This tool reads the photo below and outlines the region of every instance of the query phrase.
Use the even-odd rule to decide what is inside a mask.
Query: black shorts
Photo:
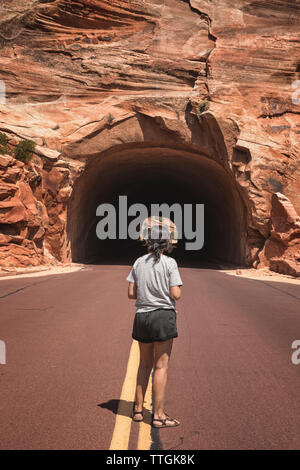
[[[147,343],[158,341],[164,341],[173,338],[178,337],[177,327],[176,322],[177,318],[177,314],[174,309],[170,308],[171,309],[157,309],[146,312],[136,312],[133,325],[132,338],[140,342]]]

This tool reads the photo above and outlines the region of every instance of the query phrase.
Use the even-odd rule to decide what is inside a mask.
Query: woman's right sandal
[[[132,413],[131,418],[132,416],[133,421],[137,422],[141,422],[143,421],[143,411],[135,411],[135,401],[133,405]],[[140,419],[138,419],[134,416],[137,414],[138,414],[142,415],[142,418]]]
[[[155,428],[175,427],[176,427],[180,425],[180,423],[177,419],[173,418],[171,418],[165,413],[166,414],[166,418],[162,419],[154,418],[152,420],[152,426]],[[153,424],[153,421],[157,421],[163,423],[159,425],[157,425]],[[176,424],[167,424],[167,421],[174,423]]]

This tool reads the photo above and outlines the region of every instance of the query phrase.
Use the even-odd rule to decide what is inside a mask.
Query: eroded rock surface
[[[260,254],[260,265],[264,265],[278,272],[295,276],[300,276],[300,219],[289,199],[281,193],[274,193],[272,197],[271,224],[270,236],[264,244],[264,248]]]
[[[46,229],[48,225],[48,217],[45,205],[34,197],[30,184],[30,171],[24,168],[24,164],[7,155],[0,155],[0,175],[1,179],[0,194],[0,222],[1,226],[0,243],[0,261],[2,267],[19,266],[35,266],[46,263],[51,261],[45,255],[43,243]]]
[[[0,127],[11,139],[31,138],[39,145],[32,166],[40,178],[32,191],[34,197],[45,209],[49,223],[36,235],[41,251],[36,259],[42,262],[45,256],[63,262],[72,259],[72,226],[68,232],[68,203],[76,213],[80,197],[73,193],[90,167],[99,172],[99,180],[104,182],[106,176],[100,172],[99,160],[115,151],[139,147],[145,159],[151,154],[141,150],[150,146],[188,151],[204,161],[202,167],[212,181],[207,187],[199,165],[199,181],[211,202],[216,192],[216,208],[224,197],[222,185],[213,184],[214,174],[206,160],[218,165],[231,179],[232,195],[244,209],[238,224],[242,224],[241,262],[258,267],[269,266],[280,270],[278,259],[288,259],[298,268],[299,258],[297,229],[286,238],[274,221],[274,194],[279,193],[288,198],[296,213],[300,214],[300,121],[299,116],[300,44],[299,40],[300,4],[293,1],[264,2],[218,0],[128,0],[120,1],[90,0],[14,1],[1,3],[0,28],[0,79],[5,90],[6,103],[0,100]],[[3,168],[0,191],[4,202],[3,210],[14,224],[20,223],[30,190],[17,186],[25,170],[14,162]],[[16,240],[5,238],[7,254],[17,244]],[[223,224],[229,217],[224,206],[220,219]],[[5,262],[20,265],[20,257]],[[215,230],[221,234],[222,229],[216,221]],[[229,213],[235,203],[228,200]],[[92,184],[92,177],[81,181]],[[72,193],[76,204],[71,205]],[[84,221],[92,225],[92,218]],[[237,207],[234,214],[241,214]]]

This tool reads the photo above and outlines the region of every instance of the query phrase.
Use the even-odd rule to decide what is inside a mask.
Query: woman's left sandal
[[[154,419],[153,417],[152,422],[152,427],[156,428],[175,427],[179,426],[180,424],[180,423],[177,419],[173,418],[171,418],[165,413],[166,414],[166,418],[162,419]],[[153,421],[157,421],[161,423],[163,424],[155,425],[153,422]],[[175,423],[173,424],[167,424],[167,421],[171,422],[169,423]]]

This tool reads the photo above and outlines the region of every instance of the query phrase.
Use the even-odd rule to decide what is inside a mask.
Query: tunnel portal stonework
[[[101,260],[111,248],[95,238],[96,206],[102,202],[116,201],[117,195],[128,194],[128,201],[150,203],[152,196],[158,202],[196,202],[205,204],[206,226],[204,253],[208,258],[243,266],[264,267],[299,276],[300,246],[299,100],[295,99],[294,85],[299,77],[300,50],[298,24],[292,20],[299,12],[299,6],[289,0],[271,4],[243,1],[238,2],[185,0],[125,1],[92,1],[18,2],[11,3],[11,12],[3,11],[0,22],[0,79],[5,85],[5,103],[0,101],[0,131],[6,134],[12,150],[21,138],[30,138],[37,144],[32,161],[24,165],[9,155],[0,155],[0,263],[2,267],[23,266]]]

